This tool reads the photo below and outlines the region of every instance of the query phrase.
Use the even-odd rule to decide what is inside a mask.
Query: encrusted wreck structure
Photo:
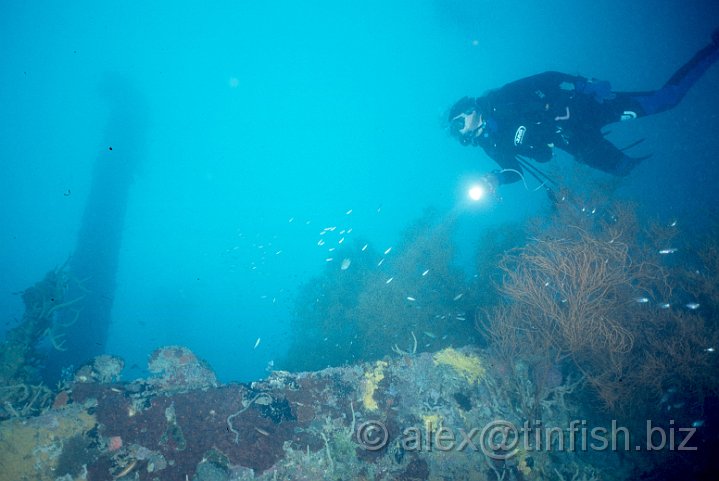
[[[574,480],[607,479],[596,466],[614,470],[613,479],[621,471],[613,453],[582,455],[579,450],[557,449],[559,438],[555,436],[550,447],[528,430],[518,400],[509,398],[502,385],[505,368],[493,365],[481,350],[448,348],[435,353],[404,353],[372,363],[304,373],[272,372],[266,379],[248,384],[220,384],[208,365],[183,346],[171,346],[156,350],[149,361],[150,378],[118,382],[123,363],[117,358],[103,355],[79,369],[55,396],[52,405],[38,416],[8,418],[0,424],[0,480],[143,480],[330,480],[345,479],[394,480],[470,479],[477,480],[522,480],[541,479]],[[546,426],[532,425],[536,432],[565,423],[571,409],[564,400],[569,389],[560,376],[542,394]]]

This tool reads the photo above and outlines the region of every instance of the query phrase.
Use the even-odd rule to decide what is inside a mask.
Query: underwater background
[[[86,263],[107,261],[111,267],[102,295],[109,313],[106,339],[65,339],[66,343],[97,343],[97,350],[124,357],[128,378],[142,374],[148,354],[160,345],[184,345],[209,362],[221,380],[253,380],[265,375],[268,364],[289,369],[347,362],[348,358],[325,359],[303,366],[287,354],[308,327],[307,301],[340,291],[322,276],[361,269],[391,277],[393,271],[376,263],[408,252],[407,232],[425,225],[453,225],[441,234],[459,278],[481,279],[476,256],[493,247],[480,242],[489,231],[517,226],[549,210],[547,197],[517,184],[503,188],[501,198],[479,205],[467,203],[464,192],[471,181],[496,166],[480,149],[465,149],[448,136],[444,126],[447,108],[460,96],[477,95],[523,76],[553,70],[610,80],[615,90],[649,90],[661,86],[671,73],[707,42],[719,19],[719,5],[712,1],[674,2],[625,1],[581,2],[561,0],[514,2],[435,0],[370,2],[299,2],[219,1],[201,5],[189,2],[6,2],[0,16],[0,73],[1,245],[0,308],[4,332],[18,324],[24,310],[20,293],[70,257],[85,242]],[[640,213],[681,227],[684,236],[700,238],[716,222],[717,188],[718,69],[713,66],[673,111],[612,128],[619,144],[647,138],[636,150],[653,155],[625,179],[612,183],[611,197],[635,202]],[[454,313],[465,341],[472,343],[473,317]],[[60,375],[65,359],[52,363],[52,347],[48,345],[50,377]],[[355,303],[350,287],[334,301]],[[559,158],[555,168],[573,169],[571,159]],[[439,324],[429,338],[452,334]],[[355,333],[345,331],[343,341],[362,343]],[[103,164],[123,166],[120,171],[98,172]],[[102,236],[87,225],[102,225]]]
[[[719,172],[719,66],[713,65],[671,111],[604,129],[610,142],[645,160],[627,177],[613,177],[591,169],[560,151],[540,169],[552,180],[552,200],[535,178],[502,187],[497,194],[472,203],[468,188],[496,165],[481,149],[462,147],[447,131],[448,108],[459,98],[481,94],[520,78],[550,70],[610,81],[615,92],[655,90],[710,40],[719,25],[719,4],[715,1],[497,1],[470,0],[258,2],[222,0],[203,5],[190,2],[5,2],[0,9],[0,387],[0,481],[93,479],[250,480],[423,479],[532,480],[716,479],[713,455],[719,448],[719,196],[716,185]],[[471,449],[432,450],[432,427],[491,434]],[[576,450],[563,441],[580,431],[611,430],[612,444]],[[490,427],[524,426],[522,449],[498,445]],[[415,428],[424,428],[429,444],[405,445]],[[695,449],[675,449],[674,441],[690,442]]]

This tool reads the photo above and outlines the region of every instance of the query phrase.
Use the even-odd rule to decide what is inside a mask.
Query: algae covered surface
[[[72,449],[73,441],[89,436],[89,432],[97,427],[97,421],[94,415],[88,413],[91,409],[78,404],[30,418],[17,418],[4,421],[0,424],[0,479],[10,481],[33,481],[56,480],[60,471],[71,469],[66,460],[68,451]],[[88,460],[84,453],[77,453],[80,460]],[[83,467],[78,464],[76,475],[80,475]],[[74,441],[74,446],[79,443]]]

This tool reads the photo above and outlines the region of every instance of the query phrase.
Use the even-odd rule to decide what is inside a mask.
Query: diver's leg
[[[576,160],[598,170],[617,176],[626,176],[643,160],[648,157],[630,157],[607,140],[600,136],[582,139],[578,142],[573,142],[562,148],[574,156]]]
[[[719,55],[719,28],[713,33],[711,43],[695,54],[689,61],[676,71],[674,75],[667,81],[664,87],[673,87],[687,91],[704,73],[717,59]]]
[[[711,65],[719,59],[719,29],[712,36],[712,42],[698,52],[686,63],[674,73],[661,89],[652,92],[630,93],[618,94],[616,101],[622,100],[627,108],[624,108],[618,120],[624,120],[633,116],[644,116],[659,113],[675,107],[684,97],[689,90]]]

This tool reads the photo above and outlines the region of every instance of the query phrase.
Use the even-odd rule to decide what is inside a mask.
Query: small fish
[[[377,267],[381,266],[383,264],[384,260],[384,258],[382,259],[378,262]]]
[[[260,344],[261,343],[261,339],[262,338],[258,337],[253,347],[253,349],[257,349],[257,348]]]
[[[429,269],[425,270],[422,274],[422,276],[426,276],[429,272]]]
[[[678,249],[676,248],[666,248],[658,251],[661,255],[673,254],[673,253],[677,252]]]
[[[254,429],[260,434],[264,436],[269,436],[269,432],[265,430],[255,426]]]
[[[713,353],[715,352],[715,348],[711,347],[704,349],[704,351],[709,353]]]
[[[294,221],[294,217],[290,217],[292,218],[289,218],[288,223],[292,223]]]
[[[349,209],[346,213],[346,215],[350,215],[352,213],[353,209]]]
[[[458,316],[460,315],[456,316],[456,319],[460,321],[464,321],[467,319],[463,316]]]
[[[658,306],[662,309],[667,309],[671,307],[671,304],[669,303],[663,303]]]
[[[349,258],[344,258],[346,259],[343,259],[340,268],[341,266],[341,270],[346,270],[350,267],[351,263],[351,261]]]
[[[672,221],[669,225],[671,227],[675,227],[677,225],[677,221],[676,220]]]
[[[362,253],[363,252],[368,248],[368,244],[365,244],[361,249]]]
[[[411,302],[417,301],[415,300],[417,299],[411,296],[407,296],[406,299]]]
[[[596,208],[594,208],[591,210],[591,214],[595,214],[596,212]]]
[[[635,298],[634,301],[641,304],[648,303],[650,302],[649,298],[645,297],[637,297],[639,298]]]
[[[687,302],[686,307],[691,310],[695,310],[699,308],[701,304],[693,302],[692,303],[688,303]]]
[[[453,301],[457,301],[463,297],[463,293],[459,293],[461,294],[457,294],[453,299]]]
[[[692,427],[695,428],[699,428],[703,426],[704,424],[704,420],[697,420],[693,422],[692,423]]]
[[[549,286],[549,281],[546,281],[544,284],[545,287]]]
[[[431,332],[428,331],[424,331],[423,334],[428,337],[432,339],[435,339],[436,337],[436,335]]]
[[[325,243],[325,241],[321,239],[320,239],[317,244],[319,246],[323,246]]]
[[[329,257],[325,259],[326,262],[330,262],[334,260],[332,257]]]
[[[395,277],[389,277],[391,278],[387,279],[385,283],[388,284],[392,282],[394,278]]]
[[[389,254],[392,249],[392,247],[387,248],[384,252],[384,256],[385,255]]]
[[[345,238],[343,237],[339,239],[338,244],[342,244],[344,242]]]

